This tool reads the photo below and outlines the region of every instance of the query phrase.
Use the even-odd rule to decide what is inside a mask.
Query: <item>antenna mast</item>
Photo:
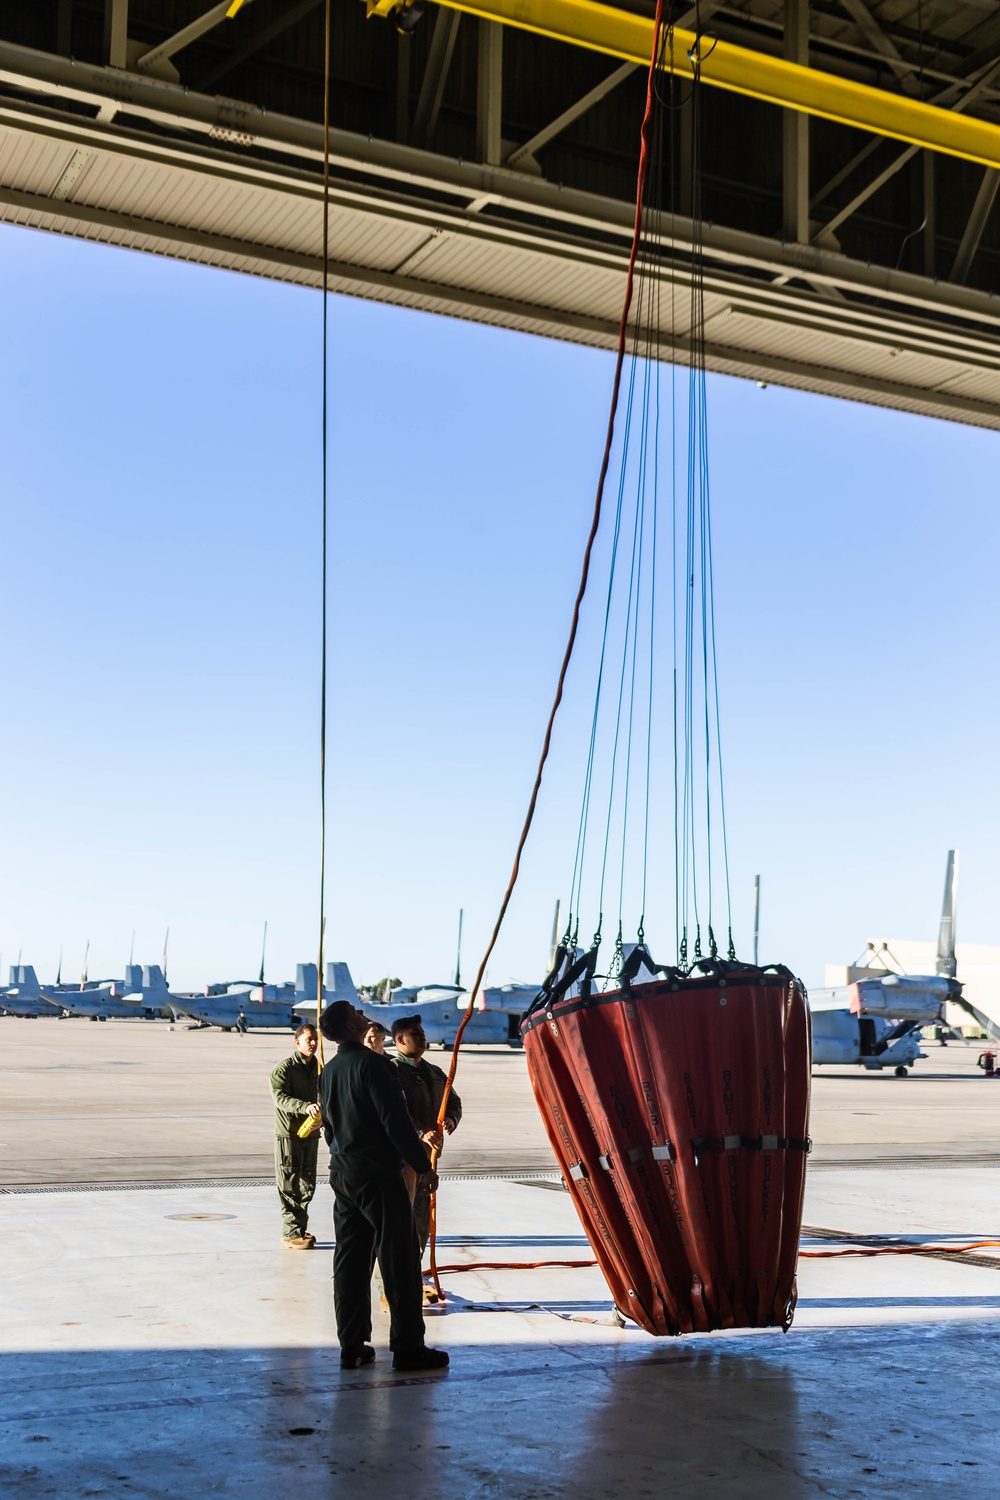
[[[268,922],[265,920],[264,924],[261,959],[259,977],[259,983],[261,987],[261,999],[263,999],[263,989],[265,977],[265,959]]]
[[[756,967],[758,963],[759,929],[760,899],[760,875],[756,874],[754,882],[754,911],[753,934],[753,962]]]
[[[167,976],[168,950],[170,930],[169,925],[166,930],[163,953],[163,974],[165,985],[167,982]]]
[[[461,957],[462,934],[464,913],[464,909],[460,909],[459,916],[455,983],[456,988],[461,988],[461,975],[460,971]]]

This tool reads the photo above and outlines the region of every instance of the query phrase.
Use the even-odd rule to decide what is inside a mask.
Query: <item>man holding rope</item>
[[[449,1354],[425,1346],[420,1265],[421,1255],[410,1197],[403,1180],[404,1163],[434,1191],[438,1178],[407,1112],[402,1092],[387,1062],[363,1045],[370,1023],[359,1008],[344,1000],[328,1005],[321,1018],[322,1036],[337,1044],[337,1051],[321,1072],[319,1093],[324,1127],[331,1154],[330,1180],[334,1193],[334,1299],[342,1368],[355,1369],[372,1363],[371,1276],[377,1259],[390,1309],[390,1346],[395,1370],[433,1370],[448,1367]]]
[[[396,1018],[392,1026],[392,1036],[396,1051],[396,1065],[410,1118],[424,1146],[440,1155],[444,1133],[452,1134],[462,1119],[462,1105],[456,1089],[450,1091],[445,1118],[439,1127],[438,1119],[447,1083],[446,1075],[441,1069],[425,1060],[428,1043],[419,1015]],[[404,1168],[404,1178],[413,1198],[414,1214],[422,1259],[430,1236],[431,1190],[427,1176],[419,1177]],[[429,1302],[437,1302],[438,1294],[434,1285],[424,1285],[424,1298]]]

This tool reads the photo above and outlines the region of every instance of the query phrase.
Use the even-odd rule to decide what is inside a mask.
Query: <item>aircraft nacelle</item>
[[[887,1068],[908,1067],[921,1057],[919,1021],[893,1020],[875,1016],[861,1016],[844,1009],[820,1009],[811,1012],[813,1055],[814,1065],[859,1065],[869,1070],[881,1070]]]
[[[937,976],[903,976],[889,974],[883,977],[862,979],[848,985],[810,991],[809,1001],[812,1012],[842,1011],[854,1016],[864,1016],[931,1024],[939,1020],[945,1001],[960,998],[962,986],[955,980]]]
[[[476,998],[476,1009],[491,1012],[498,1012],[522,1016],[539,992],[540,986],[536,984],[518,983],[512,983],[501,986],[485,988],[480,991]]]
[[[366,1004],[364,1009],[369,1018],[376,1019],[390,1031],[395,1019],[418,1014],[429,1044],[450,1049],[454,1044],[457,1031],[465,1012],[466,1003],[461,995],[453,994],[444,999],[421,1000],[417,997],[405,1004]],[[501,1044],[520,1045],[518,1026],[523,1006],[515,1014],[474,1011],[463,1037],[463,1044]]]

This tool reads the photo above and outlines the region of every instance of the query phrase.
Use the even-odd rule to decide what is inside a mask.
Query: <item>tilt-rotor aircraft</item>
[[[43,989],[39,984],[33,966],[20,964],[10,966],[8,987],[0,995],[0,1009],[11,1015],[25,1018],[58,1017],[63,1014],[63,1001],[67,991],[60,986]]]
[[[948,851],[945,886],[934,975],[915,976],[869,970],[846,985],[809,991],[814,1065],[857,1065],[874,1072],[890,1067],[898,1077],[905,1077],[913,1063],[925,1056],[920,1049],[922,1027],[929,1025],[946,1025],[946,1005],[959,1005],[991,1037],[1000,1041],[1000,1028],[964,998],[962,984],[957,978],[955,935],[957,868],[955,851]]]
[[[125,979],[99,982],[83,981],[79,987],[40,986],[33,965],[19,965],[10,969],[10,987],[0,998],[1,1007],[14,1015],[36,1018],[41,1016],[70,1015],[97,1021],[112,1019],[173,1019],[171,1000],[162,970],[159,965],[142,966],[129,963]]]
[[[432,984],[395,988],[386,1003],[365,1002],[366,1013],[390,1029],[394,1019],[419,1013],[428,1043],[450,1051],[467,1006],[466,991],[460,984],[460,959],[453,984]],[[510,983],[482,988],[476,997],[473,1013],[463,1036],[463,1045],[499,1045],[521,1046],[520,1023],[525,1011],[539,993],[539,983]],[[560,903],[556,901],[547,972],[551,968],[558,942]]]
[[[203,995],[171,995],[171,1002],[175,1010],[205,1025],[231,1031],[238,1027],[242,1014],[248,1029],[287,1029],[296,1027],[304,1020],[315,1020],[317,997],[317,965],[313,963],[297,964],[295,983],[268,986],[260,977],[257,981],[241,980],[208,985]],[[329,962],[327,966],[323,997],[324,1005],[346,999],[358,1004],[358,994],[346,962]]]
[[[466,1008],[465,991],[453,985],[429,984],[396,989],[387,1003],[365,1002],[365,1013],[391,1030],[393,1020],[418,1013],[429,1044],[450,1050]],[[463,1044],[508,1044],[520,1047],[519,1025],[526,1008],[538,993],[540,985],[512,983],[480,990],[472,1016],[463,1037]]]
[[[97,1021],[112,1019],[174,1020],[173,1003],[161,965],[141,966],[130,962],[126,967],[124,979],[111,981],[95,988],[60,994],[53,1002],[61,1005],[68,1014]]]

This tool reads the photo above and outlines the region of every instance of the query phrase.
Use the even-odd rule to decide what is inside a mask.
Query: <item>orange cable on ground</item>
[[[926,1254],[960,1254],[986,1247],[1000,1247],[1000,1240],[984,1240],[959,1246],[946,1246],[933,1243],[850,1248],[850,1249],[799,1251],[799,1258],[835,1258],[845,1256],[865,1257],[887,1255]]]
[[[934,1242],[872,1247],[856,1247],[825,1250],[799,1250],[799,1259],[811,1258],[871,1257],[885,1255],[928,1254],[961,1254],[983,1248],[1000,1247],[1000,1240],[984,1240],[958,1246],[939,1245]],[[563,1268],[581,1269],[594,1267],[599,1263],[594,1259],[581,1260],[552,1260],[532,1262],[486,1262],[476,1261],[435,1267],[438,1275],[483,1270]]]
[[[437,1267],[438,1274],[453,1274],[466,1271],[485,1270],[560,1268],[590,1268],[597,1265],[597,1261],[593,1259],[585,1260],[567,1260],[528,1262],[471,1262]]]
[[[601,517],[605,483],[610,463],[623,367],[627,345],[627,324],[633,296],[635,270],[641,238],[644,192],[648,164],[650,127],[655,89],[655,78],[665,0],[657,0],[644,112],[641,129],[633,231],[623,305],[618,334],[615,369],[606,438],[589,535],[587,539],[580,580],[574,604],[569,635],[546,728],[542,749],[525,819],[518,841],[512,870],[486,951],[481,961],[470,994],[468,1005],[456,1034],[450,1066],[438,1116],[438,1132],[443,1128],[464,1032],[472,1016],[475,1001],[501,930],[519,873],[521,858],[531,826],[550,746],[554,723],[563,696],[564,686],[577,635],[581,609],[588,582],[592,555]],[[442,1297],[436,1260],[436,1192],[430,1203],[430,1271],[437,1297]],[[436,1168],[440,1147],[432,1150],[432,1166]]]

